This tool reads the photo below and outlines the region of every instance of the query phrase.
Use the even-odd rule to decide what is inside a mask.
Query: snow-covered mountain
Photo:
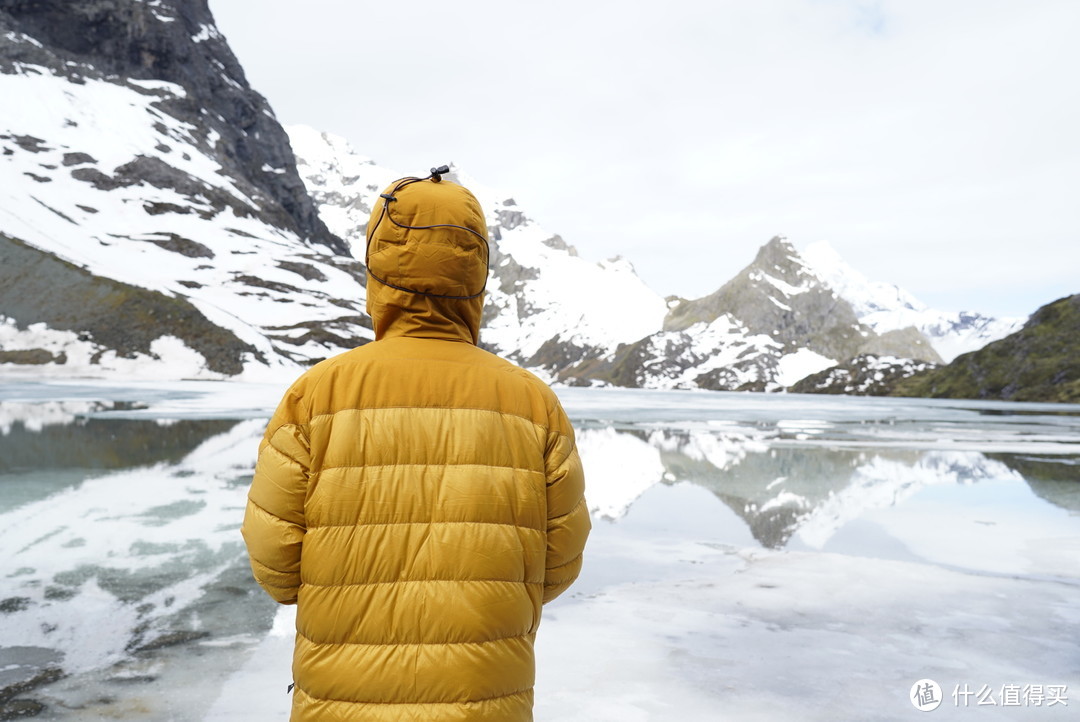
[[[580,257],[575,249],[531,218],[509,194],[488,188],[454,167],[449,177],[471,189],[487,213],[491,254],[491,274],[487,288],[481,344],[490,350],[529,367],[552,379],[561,377],[566,368],[614,351],[622,344],[629,344],[660,329],[667,309],[664,299],[647,287],[627,261],[617,258],[595,264]],[[299,171],[330,229],[351,243],[356,257],[362,257],[368,216],[378,194],[392,181],[409,174],[384,169],[353,150],[344,139],[303,126],[287,128],[297,157]]]
[[[819,393],[857,395],[874,395],[885,396],[892,395],[898,384],[904,380],[934,369],[937,365],[932,363],[894,356],[881,356],[873,354],[861,354],[853,358],[824,370],[807,375],[791,386],[789,390],[796,393]]]
[[[0,362],[29,363],[70,373],[221,377],[301,364],[353,346],[371,336],[362,308],[362,271],[341,240],[327,230],[297,174],[288,140],[265,100],[249,88],[240,67],[213,22],[205,0],[104,3],[4,4],[0,17],[0,175]]]
[[[871,281],[844,261],[826,241],[821,241],[808,245],[802,252],[802,258],[818,277],[851,305],[859,321],[881,334],[896,330],[913,327],[925,335],[946,364],[964,353],[974,351],[1019,329],[1026,319],[1016,318],[997,319],[972,311],[950,312],[931,309],[904,290],[892,284]]]
[[[206,0],[118,0],[106,3],[0,3],[0,96],[6,100],[0,119],[0,367],[31,366],[42,373],[222,378],[294,371],[372,339],[361,250],[372,200],[392,179],[425,170],[391,171],[358,154],[342,139],[304,127],[281,128],[265,100],[252,90],[212,18]],[[509,194],[488,188],[455,168],[454,177],[473,190],[487,211],[492,265],[480,343],[552,380],[566,383],[678,388],[777,390],[861,354],[936,362],[1008,332],[1011,322],[931,311],[895,287],[871,283],[820,245],[800,254],[785,239],[772,239],[742,273],[705,299],[664,299],[646,286],[624,258],[592,263],[530,216]]]
[[[815,244],[817,264],[811,264],[783,238],[767,242],[751,265],[717,292],[702,299],[665,301],[644,285],[627,262],[616,259],[598,264],[585,261],[559,237],[541,228],[508,194],[497,192],[458,172],[457,178],[474,191],[487,211],[492,241],[492,271],[481,343],[553,380],[576,384],[604,383],[654,388],[691,388],[772,390],[789,387],[804,377],[866,353],[938,364],[943,360],[926,333],[912,324],[900,326],[901,313],[893,312],[891,326],[881,320],[886,309],[920,310],[921,318],[945,323],[948,315],[928,310],[897,287],[871,283],[836,257],[826,257],[827,246]],[[330,229],[360,249],[369,212],[380,190],[403,173],[388,170],[356,152],[344,139],[303,126],[288,129],[298,160],[298,169]],[[955,333],[933,335],[947,351],[972,338]],[[983,332],[993,319],[981,318]]]
[[[852,306],[814,271],[787,240],[776,236],[759,250],[753,262],[713,294],[694,300],[678,300],[672,303],[662,330],[574,371],[619,385],[658,388],[700,388],[724,390],[777,390],[789,387],[802,378],[862,354],[882,354],[939,363],[940,358],[923,335],[912,327],[879,333],[859,321]]]
[[[130,0],[98,7],[47,4],[0,9],[0,95],[28,101],[5,106],[0,132],[0,363],[68,374],[215,377],[294,369],[370,340],[363,264],[348,249],[362,237],[373,197],[398,174],[353,153],[340,139],[295,127],[290,142],[263,99],[251,90],[204,2]],[[492,240],[492,262],[483,338],[485,346],[554,379],[564,367],[606,353],[659,329],[667,309],[664,300],[645,286],[625,260],[592,263],[526,215],[510,197],[461,176],[486,207]],[[292,146],[302,154],[303,183],[296,170]]]

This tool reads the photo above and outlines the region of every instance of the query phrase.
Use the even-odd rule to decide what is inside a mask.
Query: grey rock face
[[[741,321],[752,332],[771,336],[789,351],[806,348],[830,358],[846,358],[855,354],[872,332],[859,323],[851,306],[823,284],[804,265],[795,249],[784,239],[775,237],[760,249],[754,262],[714,293],[701,299],[686,301],[672,309],[665,321],[665,330],[683,330],[698,322],[711,322],[725,313]]]
[[[881,357],[892,357],[925,362],[933,364],[940,364],[944,363],[941,357],[919,330],[914,327],[891,331],[871,337],[859,350],[860,354],[866,354]]]

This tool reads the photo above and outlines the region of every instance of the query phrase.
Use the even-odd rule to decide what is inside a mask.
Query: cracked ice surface
[[[1080,696],[1080,478],[1080,407],[747,394],[559,389],[577,429],[595,523],[582,576],[568,593],[547,607],[538,638],[537,720],[892,720],[916,714],[907,696],[916,679],[935,679],[947,697],[934,718],[1069,719],[1068,706],[956,708],[950,694],[957,686],[1064,685]],[[46,719],[139,718],[187,720],[285,719],[289,703],[292,609],[274,607],[249,578],[238,529],[257,440],[285,385],[196,382],[167,384],[39,383],[0,383],[0,478],[6,493],[0,512],[4,614],[0,614],[0,672],[9,676],[58,665],[70,676],[21,693],[48,705]]]

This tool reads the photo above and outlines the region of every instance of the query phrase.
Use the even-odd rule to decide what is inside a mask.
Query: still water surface
[[[1035,580],[1080,589],[1080,406],[594,389],[561,389],[560,395],[577,428],[595,529],[585,573],[565,606],[620,585],[655,582],[685,574],[684,564],[662,552],[698,545],[727,550],[784,550],[916,563],[971,574]],[[251,580],[238,531],[259,437],[281,389],[265,386],[199,383],[162,386],[23,383],[0,384],[0,691],[0,716],[22,710],[41,719],[202,719],[229,672],[241,664],[273,625],[276,609]]]

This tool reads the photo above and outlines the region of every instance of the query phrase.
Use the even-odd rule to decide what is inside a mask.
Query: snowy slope
[[[362,313],[362,276],[355,262],[301,236],[261,187],[225,167],[222,161],[231,151],[206,117],[181,119],[177,110],[190,100],[187,89],[171,82],[111,76],[47,53],[40,41],[10,30],[0,40],[7,56],[26,46],[49,60],[48,66],[11,62],[0,75],[0,97],[21,101],[6,103],[0,121],[0,230],[8,251],[22,260],[59,258],[66,273],[85,269],[87,292],[104,287],[123,297],[125,287],[150,291],[120,304],[117,314],[134,314],[147,297],[193,309],[203,328],[217,326],[234,338],[235,363],[213,363],[164,318],[158,318],[160,337],[146,348],[122,348],[80,330],[75,322],[65,329],[35,317],[36,308],[12,316],[10,298],[0,309],[0,349],[8,353],[38,351],[52,355],[51,368],[62,363],[64,373],[207,377],[289,370],[355,345],[371,335]],[[287,175],[285,164],[261,169],[269,176]],[[77,309],[52,309],[52,319],[63,313],[78,316]],[[205,24],[197,32],[210,38],[217,30]],[[157,4],[159,15],[172,8]]]
[[[642,282],[628,261],[617,259],[595,263],[580,258],[575,250],[528,216],[510,195],[483,185],[453,166],[450,178],[468,187],[477,197],[485,212],[490,234],[491,261],[481,342],[485,347],[554,378],[564,368],[583,359],[614,351],[620,344],[633,342],[660,329],[666,310],[665,301]],[[409,174],[386,170],[354,151],[344,139],[303,126],[287,127],[305,183],[318,204],[320,215],[331,230],[352,244],[354,255],[362,259],[368,215],[380,191],[392,181]],[[413,174],[426,175],[426,169],[413,169]]]
[[[904,290],[892,284],[871,281],[864,275],[846,263],[826,241],[811,243],[802,252],[802,257],[821,279],[852,305],[859,319],[879,333],[914,327],[924,334],[945,362],[950,362],[958,355],[976,350],[1019,329],[1025,319],[1007,318],[997,319],[975,312],[950,312],[931,309]]]
[[[755,334],[739,321],[726,313],[710,322],[699,322],[682,331],[660,331],[602,358],[597,368],[603,379],[619,386],[662,389],[717,388],[735,390],[775,388],[772,370],[783,357],[782,346],[767,334]]]
[[[315,201],[320,216],[332,233],[345,240],[355,256],[362,259],[364,255],[365,231],[371,208],[382,189],[405,174],[376,165],[373,160],[356,152],[344,138],[303,125],[284,126],[297,160],[297,168],[308,192]]]
[[[308,246],[294,233],[269,225],[259,217],[257,204],[226,176],[195,135],[194,129],[156,108],[161,98],[182,97],[184,89],[164,83],[118,84],[90,79],[76,85],[43,69],[26,68],[24,75],[0,75],[0,96],[37,98],[39,103],[20,103],[6,109],[0,134],[0,230],[71,263],[123,283],[186,298],[212,322],[233,332],[272,365],[297,357],[327,355],[317,344],[284,346],[313,324],[338,321],[345,316],[358,316],[361,288],[347,264]],[[136,179],[129,185],[113,185],[117,169],[134,162],[166,169],[182,177],[190,193]],[[67,350],[72,359],[81,359],[94,352],[74,339]],[[348,336],[363,336],[356,320],[344,322]],[[183,374],[200,374],[197,367],[181,369]],[[32,145],[22,138],[43,139]],[[11,339],[4,348],[16,348]]]

